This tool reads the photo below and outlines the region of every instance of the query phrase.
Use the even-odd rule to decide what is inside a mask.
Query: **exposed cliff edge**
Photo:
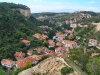
[[[44,73],[48,75],[61,75],[61,71],[60,70],[64,67],[69,65],[65,62],[63,58],[55,57],[51,57],[49,58],[48,58],[45,60],[41,62],[37,65],[36,66],[26,70],[19,73],[18,75],[32,75],[34,73],[42,73],[40,74]]]
[[[31,15],[31,13],[30,8],[25,9],[19,8],[14,8],[11,10],[15,11],[19,11],[23,16],[24,14],[24,16],[29,18]]]

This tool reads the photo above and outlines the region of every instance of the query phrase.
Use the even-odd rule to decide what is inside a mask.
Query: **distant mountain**
[[[52,13],[48,12],[40,13],[33,13],[32,15],[39,20],[43,21],[46,20],[50,20],[48,21],[54,24],[59,25],[69,24],[76,23],[84,19],[89,19],[98,15],[99,14],[91,11],[78,11],[80,12],[68,13]]]

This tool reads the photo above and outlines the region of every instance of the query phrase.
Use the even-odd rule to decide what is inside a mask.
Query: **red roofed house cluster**
[[[49,37],[46,35],[42,34],[42,35],[38,33],[34,34],[33,36],[41,40],[45,40]]]

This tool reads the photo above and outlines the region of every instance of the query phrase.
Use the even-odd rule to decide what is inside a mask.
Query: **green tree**
[[[98,57],[90,57],[90,58],[86,66],[86,68],[89,74],[92,75],[100,75],[100,56]]]
[[[73,69],[67,66],[65,68],[64,66],[61,70],[61,74],[66,75],[67,73],[71,73],[73,70]]]
[[[6,75],[5,71],[0,67],[0,75]]]
[[[48,35],[48,36],[51,40],[55,34],[54,30],[49,30]]]

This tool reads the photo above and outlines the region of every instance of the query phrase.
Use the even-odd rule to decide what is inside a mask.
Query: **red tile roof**
[[[22,40],[22,42],[26,44],[31,42],[28,40]]]
[[[76,44],[76,42],[75,41],[65,40],[63,41],[70,44]]]
[[[15,63],[19,66],[18,67],[22,68],[26,67],[27,62],[30,62],[32,65],[32,61],[33,63],[36,59],[37,61],[42,59],[42,57],[37,55],[32,55],[34,56],[29,56],[22,60],[15,61],[17,62]]]
[[[91,40],[93,42],[98,41],[96,39],[90,38],[92,39],[88,39]]]
[[[40,37],[41,39],[41,34],[39,33],[35,33],[37,34],[32,35],[39,39]]]
[[[52,40],[48,40],[49,45],[51,46],[55,46],[55,42]]]
[[[57,47],[55,50],[59,51],[62,50],[67,50],[63,47]]]
[[[26,66],[26,65],[29,61],[32,65],[32,61],[33,63],[35,59],[33,57],[29,56],[25,58],[26,59],[16,61],[17,66],[21,68],[27,67]]]
[[[96,56],[100,54],[100,53],[92,53],[91,56]]]
[[[1,62],[1,64],[3,64],[11,66],[14,64],[14,61],[7,59],[2,59]]]
[[[56,46],[62,46],[62,45],[59,41],[58,43],[57,41]]]
[[[25,57],[25,53],[19,52],[17,52],[13,55],[16,57]]]

